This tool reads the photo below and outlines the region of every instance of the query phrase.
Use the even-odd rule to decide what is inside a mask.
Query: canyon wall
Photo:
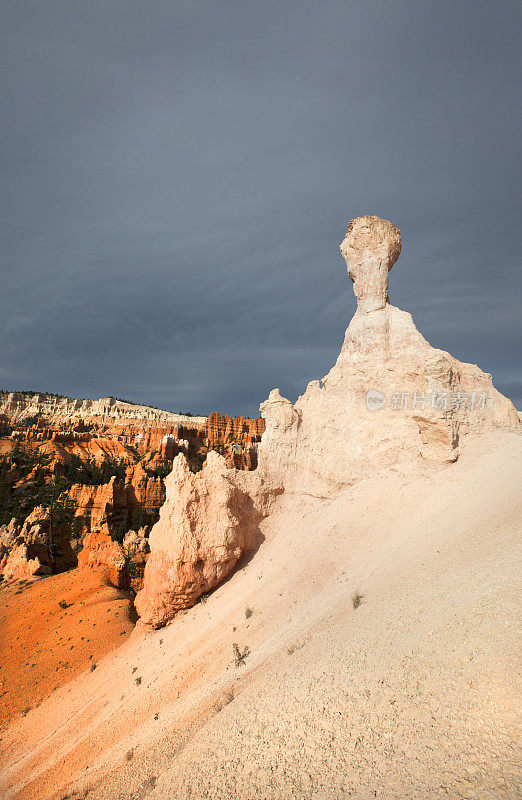
[[[207,419],[204,430],[204,442],[209,450],[217,449],[225,455],[227,466],[237,469],[250,471],[257,468],[257,448],[265,429],[265,421],[261,418],[245,418],[241,416],[233,417],[226,415],[221,415],[217,412],[212,412]]]
[[[51,420],[64,418],[87,421],[95,420],[135,421],[141,424],[151,423],[156,424],[187,425],[191,427],[204,426],[207,417],[195,417],[178,414],[122,401],[109,397],[96,400],[81,400],[45,394],[37,394],[17,392],[2,392],[0,396],[0,414],[5,414],[10,420],[21,421],[26,417],[41,416]]]
[[[212,412],[208,418],[176,414],[107,398],[96,401],[84,401],[39,394],[0,391],[0,420],[4,428],[0,433],[15,440],[48,445],[50,450],[72,453],[99,461],[107,457],[124,459],[132,463],[136,461],[136,454],[150,462],[153,454],[156,466],[172,461],[180,451],[191,457],[217,447],[225,456],[230,466],[251,471],[257,464],[257,446],[265,427],[264,420],[230,416]]]
[[[140,531],[145,538],[156,521],[165,498],[165,478],[178,454],[183,454],[191,470],[199,471],[210,449],[217,448],[225,456],[227,464],[241,470],[254,470],[257,464],[257,445],[265,422],[214,413],[208,418],[173,414],[108,398],[93,402],[28,393],[0,392],[0,415],[2,422],[0,445],[6,468],[12,477],[2,489],[17,495],[17,505],[23,496],[34,494],[35,483],[69,480],[63,496],[75,511],[68,534],[66,522],[60,532],[68,557],[49,562],[50,544],[43,534],[37,549],[32,538],[22,535],[26,529],[21,518],[3,526],[0,572],[10,579],[68,568],[78,552],[80,564],[105,571],[109,581],[120,588],[128,583],[136,590],[140,588],[148,547],[143,547],[129,560],[124,552],[123,539],[126,533]],[[31,472],[20,471],[16,447],[42,454],[43,461],[34,456],[35,466]],[[82,463],[100,465],[106,480],[100,480],[100,471],[78,469]],[[80,479],[71,483],[71,473]]]
[[[217,412],[212,412],[207,419],[204,428],[204,435],[207,440],[209,445],[234,443],[244,445],[252,444],[260,441],[262,435],[265,429],[265,421],[261,418],[257,419],[251,418],[245,418],[241,416],[231,417],[227,414],[221,415]]]

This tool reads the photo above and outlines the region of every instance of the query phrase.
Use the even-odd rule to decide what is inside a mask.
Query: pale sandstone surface
[[[136,609],[143,621],[157,627],[169,620],[175,612],[194,604],[200,595],[214,588],[232,571],[243,552],[255,544],[256,524],[261,517],[252,512],[250,499],[229,476],[233,471],[227,469],[225,459],[213,451],[209,455],[202,470],[195,474],[191,472],[183,453],[176,457],[172,471],[166,479],[167,500],[160,510],[160,518],[148,538],[151,551],[145,570],[144,587],[135,600]]]
[[[388,300],[388,274],[401,253],[401,238],[399,229],[390,222],[375,216],[357,217],[349,223],[345,238],[340,246],[341,252],[346,262],[349,276],[354,284],[354,292],[357,298],[359,311],[366,313],[384,308]]]
[[[518,430],[518,414],[512,403],[495,389],[490,376],[474,365],[460,363],[448,353],[431,347],[414,326],[411,315],[389,305],[383,309],[362,315],[358,311],[351,322],[337,363],[322,381],[313,381],[294,406],[274,391],[260,409],[268,425],[259,448],[259,473],[275,482],[279,481],[289,490],[329,496],[341,487],[356,481],[373,469],[406,461],[432,461],[444,463],[455,460],[469,438],[496,427]],[[367,397],[370,390],[376,390],[386,398],[386,406],[376,411],[368,410]],[[431,399],[435,392],[448,399],[448,408],[431,408]],[[408,407],[401,409],[392,407],[394,393],[407,395]],[[477,404],[473,409],[458,403],[464,395],[466,404],[473,396]],[[484,409],[478,399],[486,396]],[[454,408],[449,407],[452,397],[457,404]],[[412,408],[414,394],[418,404]]]
[[[376,217],[361,217],[353,220],[341,245],[357,299],[357,310],[348,327],[340,354],[335,365],[324,379],[311,382],[294,406],[275,390],[260,408],[267,427],[259,448],[259,474],[288,490],[327,496],[356,481],[373,469],[400,463],[426,460],[444,463],[455,460],[468,439],[496,427],[519,430],[519,416],[513,404],[493,387],[491,376],[474,365],[460,362],[448,353],[431,346],[416,328],[411,315],[388,303],[388,275],[401,251],[399,230],[391,223]],[[385,398],[385,405],[377,411],[368,406],[368,393],[377,392]],[[402,409],[399,404],[405,397],[407,405]]]

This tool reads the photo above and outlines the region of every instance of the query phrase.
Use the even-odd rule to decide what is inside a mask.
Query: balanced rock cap
[[[354,219],[349,223],[345,238],[339,247],[347,266],[348,273],[353,283],[359,311],[366,313],[384,308],[388,300],[388,274],[401,253],[401,238],[399,229],[391,222],[375,216],[362,216]]]

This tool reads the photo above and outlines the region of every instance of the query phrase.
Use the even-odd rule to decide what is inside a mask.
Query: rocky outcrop
[[[136,609],[143,621],[157,628],[170,619],[179,610],[193,605],[201,595],[216,587],[232,570],[243,553],[255,544],[260,515],[255,509],[249,496],[233,480],[234,471],[226,468],[225,458],[211,451],[201,472],[194,474],[190,471],[185,457],[181,454],[175,459],[173,470],[166,479],[167,499],[160,512],[160,518],[149,536],[151,552],[145,570],[144,587],[135,600]]]
[[[256,469],[258,464],[257,453],[257,446],[243,447],[231,446],[226,456],[226,461],[227,467],[233,468],[239,470],[251,471]]]
[[[38,505],[27,517],[20,528],[14,520],[0,528],[0,571],[6,580],[14,580],[63,571],[76,565],[76,557],[71,548],[67,531],[58,525],[53,527],[49,509]]]
[[[41,562],[37,556],[32,557],[31,548],[23,542],[14,546],[5,556],[2,568],[2,573],[5,580],[16,580],[27,579],[33,577],[51,574],[51,568]]]
[[[0,526],[0,572],[5,580],[17,580],[50,573],[49,555],[46,541],[41,536],[38,542],[35,528],[30,536],[32,543],[26,542],[19,526],[13,518],[9,524]],[[34,519],[41,516],[43,509],[37,508],[34,513]],[[27,527],[32,528],[25,525],[27,535]]]
[[[136,608],[144,621],[156,627],[168,621],[180,609],[186,607],[228,575],[243,552],[252,546],[252,530],[269,509],[271,500],[281,492],[328,497],[376,471],[414,463],[444,464],[455,460],[468,439],[497,426],[517,431],[520,421],[515,407],[493,387],[491,377],[474,365],[463,364],[444,351],[433,348],[416,329],[411,315],[389,304],[388,275],[401,251],[400,233],[392,223],[370,215],[351,221],[341,248],[357,299],[357,310],[348,327],[337,363],[323,380],[313,380],[294,405],[275,388],[260,409],[267,426],[258,447],[258,470],[250,472],[227,469],[224,460],[211,452],[200,475],[193,476],[182,456],[178,456],[166,484],[167,496],[158,522],[150,534],[151,553],[145,572],[144,586],[136,599]],[[210,442],[224,435],[235,435],[232,421],[210,415],[206,430]]]
[[[131,530],[126,533],[121,544],[113,539],[106,523],[99,528],[87,533],[83,540],[83,547],[78,557],[78,563],[80,567],[89,568],[100,572],[108,583],[117,588],[130,588],[137,592],[142,588],[144,571],[150,549],[145,530],[141,528],[138,532]]]
[[[18,537],[19,531],[15,518],[8,523],[0,526],[0,574],[4,574],[4,568],[8,561],[9,556],[16,543]]]
[[[93,486],[78,484],[73,485],[69,491],[69,498],[76,509],[75,516],[84,522],[84,530],[94,530],[106,525],[113,531],[123,528],[127,529],[132,523],[134,513],[139,508],[142,522],[147,525],[152,525],[158,517],[159,510],[165,499],[165,491],[164,482],[158,477],[150,476],[142,466],[139,464],[128,468],[125,481],[118,481],[114,476],[107,485]]]
[[[128,582],[131,589],[136,593],[142,589],[143,585],[145,567],[147,562],[150,550],[149,541],[145,534],[145,529],[141,529],[137,532],[132,530],[125,535],[122,545],[123,552],[127,562],[127,566]]]
[[[388,302],[388,274],[401,253],[401,240],[400,231],[390,222],[375,216],[357,217],[349,223],[345,237],[340,248],[347,265],[348,273],[354,285],[354,292],[357,299],[358,310],[364,314],[384,308]]]
[[[179,452],[187,452],[188,448],[198,449],[203,442],[205,426],[199,422],[187,422],[186,424],[166,425],[143,428],[134,436],[134,443],[140,454],[156,453],[160,460],[173,460]],[[186,418],[190,420],[195,418]]]
[[[216,410],[210,414],[205,423],[204,434],[205,438],[208,442],[209,446],[214,446],[220,444],[225,445],[234,443],[246,445],[259,441],[265,429],[265,423],[263,419],[245,418],[241,416],[231,417],[226,414],[221,416]]]
[[[225,454],[227,466],[242,470],[254,470],[257,466],[257,446],[265,429],[265,420],[256,418],[232,417],[228,415],[221,415],[214,410],[209,416],[206,422],[204,432],[204,442],[209,449],[217,448]]]
[[[432,347],[416,329],[411,315],[388,303],[388,274],[400,252],[400,234],[393,224],[375,217],[361,217],[351,222],[341,248],[357,298],[357,310],[346,332],[344,343],[336,364],[325,378],[311,382],[294,406],[275,390],[260,408],[268,426],[259,447],[259,473],[286,490],[327,496],[341,487],[352,484],[372,470],[419,459],[437,463],[451,462],[456,459],[468,436],[478,435],[495,426],[517,430],[518,415],[512,403],[495,389],[490,376],[474,365],[461,363],[446,352]]]
[[[83,540],[83,548],[78,556],[78,566],[87,567],[102,573],[108,583],[117,588],[128,588],[128,579],[126,567],[127,563],[122,546],[111,538],[108,528],[105,524],[102,528],[89,532]]]
[[[131,513],[139,503],[149,521],[155,521],[162,505],[165,499],[165,490],[164,483],[161,479],[150,476],[140,463],[135,466],[127,470],[127,482],[126,484],[127,504]]]
[[[72,503],[76,507],[75,516],[85,521],[85,528],[89,530],[95,530],[106,524],[111,528],[117,527],[122,523],[126,523],[128,516],[128,501],[127,492],[124,484],[113,476],[108,484],[93,486],[78,484],[73,485],[69,491],[69,497]]]
[[[148,539],[146,536],[145,529],[142,528],[137,532],[131,529],[124,537],[122,545],[123,551],[128,558],[132,558],[139,554],[148,554],[150,550]]]

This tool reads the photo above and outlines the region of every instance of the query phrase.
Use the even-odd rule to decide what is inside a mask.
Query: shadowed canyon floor
[[[342,798],[405,800],[424,798],[516,798],[515,708],[517,688],[517,540],[522,498],[519,483],[520,437],[499,431],[474,443],[455,464],[411,469],[406,466],[375,474],[329,500],[283,495],[261,527],[265,539],[254,558],[207,598],[159,631],[136,630],[116,651],[100,661],[95,672],[85,672],[12,725],[2,744],[4,798],[87,798],[91,800],[193,798],[247,799]],[[233,645],[251,650],[242,665],[235,666]],[[362,604],[354,609],[353,594],[363,594]]]

